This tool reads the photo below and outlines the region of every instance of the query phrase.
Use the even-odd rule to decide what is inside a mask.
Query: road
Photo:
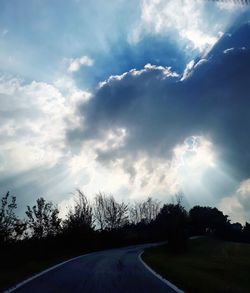
[[[149,245],[138,245],[124,248],[113,249],[89,254],[75,259],[53,269],[28,282],[22,286],[11,292],[18,293],[53,293],[58,292],[62,293],[66,292],[75,293],[81,292],[100,293],[134,293],[157,293],[155,292],[174,293],[175,291],[155,276],[143,265],[137,256]]]

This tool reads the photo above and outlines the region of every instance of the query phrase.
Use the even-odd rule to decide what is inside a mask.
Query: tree
[[[156,218],[155,223],[161,232],[166,234],[168,242],[168,247],[173,251],[182,251],[186,249],[187,237],[187,213],[184,207],[179,202],[176,204],[165,204],[160,211]]]
[[[59,215],[59,211],[57,207],[54,206],[52,202],[46,202],[46,200],[42,197],[37,199],[36,203],[33,207],[27,206],[27,212],[26,210],[28,228],[31,235],[31,237],[37,238],[39,239],[51,236],[55,236],[60,230],[61,226],[60,227],[61,220],[58,215]]]
[[[105,194],[99,193],[95,198],[95,203],[94,212],[95,220],[98,226],[101,230],[110,230],[117,229],[122,227],[126,224],[128,223],[128,205],[123,202],[120,203],[116,201],[114,197],[112,196],[106,196]]]
[[[243,228],[243,232],[244,238],[245,241],[250,242],[250,224],[247,222],[246,222]]]
[[[68,232],[79,233],[89,231],[93,229],[93,223],[94,223],[93,219],[93,215],[92,208],[87,198],[84,193],[83,193],[79,190],[77,190],[77,197],[75,200],[75,204],[72,210],[71,208],[68,213],[64,222],[64,230],[65,228]]]
[[[94,218],[98,228],[102,231],[104,230],[106,225],[105,220],[105,203],[104,205],[105,198],[105,194],[100,193],[96,195],[94,201],[94,209],[93,207]]]
[[[129,211],[130,213],[130,219],[132,223],[137,224],[141,222],[149,223],[155,219],[159,212],[160,208],[160,203],[156,200],[155,200],[150,197],[148,197],[148,199],[143,202],[136,203],[131,207]]]
[[[17,209],[16,199],[17,198],[12,196],[10,199],[10,194],[8,191],[5,196],[3,196],[1,200],[0,217],[0,243],[13,241],[17,240],[21,238],[25,230],[26,226],[24,222],[19,219],[18,218],[15,213],[16,208]]]
[[[128,213],[127,215],[128,210],[128,206],[124,203],[119,203],[115,200],[113,196],[110,196],[105,199],[105,217],[106,227],[110,230],[119,228],[123,226],[128,223]]]
[[[216,208],[196,206],[195,206],[189,211],[189,215],[190,223],[193,229],[193,233],[198,234],[202,234],[214,232],[218,231],[226,227],[229,222],[228,220],[228,216],[225,215],[220,211]]]

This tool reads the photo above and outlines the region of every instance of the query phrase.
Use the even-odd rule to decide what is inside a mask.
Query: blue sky
[[[249,48],[250,44],[249,11],[247,6],[205,1],[176,0],[106,1],[74,1],[50,0],[11,1],[1,0],[0,5],[0,156],[0,192],[9,190],[18,197],[20,209],[40,196],[57,202],[63,211],[70,202],[74,189],[81,188],[91,198],[100,190],[114,195],[125,200],[139,200],[150,195],[167,202],[178,190],[184,192],[188,206],[199,204],[215,205],[230,215],[233,220],[244,221],[249,219],[250,179],[250,157],[249,152],[250,142],[247,135],[249,125]]]
[[[134,67],[139,68],[150,62],[171,66],[180,71],[189,59],[197,55],[197,51],[189,42],[188,38],[176,36],[176,28],[162,24],[162,28],[155,31],[156,24],[146,20],[144,24],[140,19],[143,3],[132,1],[96,1],[92,2],[82,1],[54,1],[1,1],[1,12],[0,25],[2,34],[1,43],[1,55],[2,71],[14,74],[19,74],[28,80],[38,79],[47,82],[51,82],[62,68],[62,60],[68,58],[76,58],[84,54],[96,60],[95,72],[91,71],[87,79],[91,83],[104,79],[114,73],[119,74]],[[199,16],[207,17],[205,21],[200,20],[203,26],[202,30],[211,30],[211,36],[218,37],[219,29],[223,29],[229,24],[229,20],[234,13],[219,9],[208,3]],[[209,26],[210,21],[219,19],[216,30]],[[172,19],[173,24],[177,23],[180,28],[179,34],[186,24],[178,24],[179,20]],[[192,30],[192,15],[187,22]],[[156,17],[152,8],[152,18]],[[193,29],[197,30],[196,24]],[[185,16],[190,12],[186,11]]]

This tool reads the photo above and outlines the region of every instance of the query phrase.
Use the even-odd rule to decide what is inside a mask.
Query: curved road
[[[144,293],[167,292],[172,293],[176,292],[155,276],[142,264],[138,257],[141,252],[147,247],[153,245],[147,244],[109,250],[93,253],[79,257],[61,265],[37,277],[11,292],[20,293],[27,293],[31,292],[42,293],[58,292],[62,293],[66,292],[75,293],[81,292],[102,293],[121,293],[125,292],[130,293],[136,292],[137,293],[146,292]]]

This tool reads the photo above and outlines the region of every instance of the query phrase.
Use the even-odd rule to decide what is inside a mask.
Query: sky
[[[150,196],[169,203],[175,194],[182,192],[184,196],[184,204],[188,209],[197,204],[215,206],[228,215],[232,221],[250,221],[250,67],[250,11],[247,5],[201,0],[112,0],[108,1],[66,0],[1,0],[0,6],[0,194],[10,190],[17,199],[19,211],[23,211],[27,204],[34,204],[36,199],[41,196],[58,204],[63,215],[72,200],[74,191],[79,187],[91,199],[100,191],[114,195],[116,199],[131,202],[145,199]]]

